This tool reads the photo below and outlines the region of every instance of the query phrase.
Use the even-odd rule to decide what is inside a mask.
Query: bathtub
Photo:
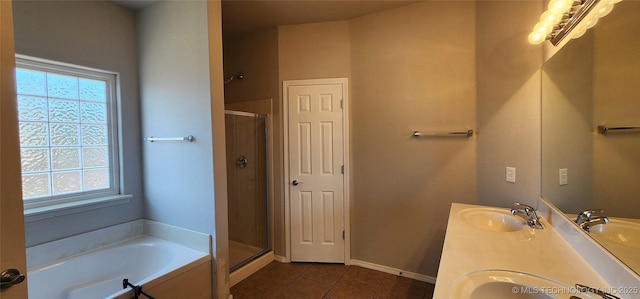
[[[210,257],[208,253],[200,251],[157,238],[145,235],[135,237],[76,254],[27,269],[29,299],[77,299],[106,298],[129,298],[133,293],[130,288],[123,290],[123,279],[128,279],[130,283],[142,286],[144,291],[157,298],[165,298],[167,294],[153,294],[154,286],[164,285],[168,281],[177,281],[176,277],[184,274],[197,267],[210,271]],[[140,298],[147,298],[141,294]]]

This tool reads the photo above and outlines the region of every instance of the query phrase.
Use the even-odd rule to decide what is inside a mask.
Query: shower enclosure
[[[225,115],[227,162],[229,237],[229,250],[230,272],[234,271],[271,250],[269,231],[269,222],[268,157],[267,134],[267,117],[251,113],[226,110]]]

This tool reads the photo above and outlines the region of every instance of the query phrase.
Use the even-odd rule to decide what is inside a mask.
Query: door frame
[[[350,142],[348,99],[349,94],[348,85],[348,78],[328,78],[324,79],[288,80],[283,81],[282,113],[283,121],[282,123],[284,160],[284,178],[283,182],[285,226],[285,262],[291,263],[291,238],[290,193],[289,152],[289,104],[288,100],[289,92],[289,87],[296,86],[337,84],[342,85],[342,90],[343,150],[343,161],[344,165],[343,184],[343,199],[344,229],[345,233],[344,240],[344,261],[345,265],[350,265],[350,187],[350,169],[349,148]]]

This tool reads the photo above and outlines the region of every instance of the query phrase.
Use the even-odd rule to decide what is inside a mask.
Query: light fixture
[[[529,34],[528,39],[531,44],[539,44],[548,39],[555,47],[574,30],[574,34],[573,38],[577,38],[583,35],[586,31],[597,23],[599,18],[603,17],[610,13],[614,5],[623,0],[551,0],[546,11],[541,15],[540,20],[534,27],[532,32]]]

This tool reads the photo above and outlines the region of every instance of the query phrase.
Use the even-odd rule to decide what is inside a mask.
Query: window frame
[[[119,92],[119,74],[115,72],[38,58],[16,54],[16,68],[59,74],[95,80],[101,80],[106,81],[107,131],[109,155],[108,157],[110,184],[109,188],[31,198],[23,200],[25,215],[34,213],[38,214],[52,210],[98,203],[103,206],[106,201],[118,198],[121,194],[122,187],[121,182],[120,140],[121,138],[119,105],[120,101]],[[19,99],[16,94],[16,101]],[[51,123],[47,119],[47,124]]]

